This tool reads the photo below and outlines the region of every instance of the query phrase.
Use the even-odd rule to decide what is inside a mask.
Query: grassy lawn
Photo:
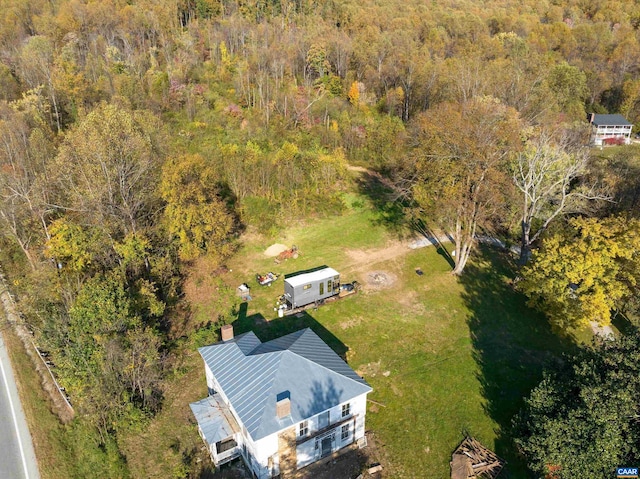
[[[508,264],[499,252],[488,249],[480,250],[461,279],[451,276],[449,263],[433,246],[413,251],[399,243],[380,226],[375,214],[354,200],[355,206],[339,217],[315,221],[289,230],[279,238],[269,240],[255,236],[247,240],[239,253],[228,264],[231,271],[223,275],[223,280],[231,289],[244,282],[251,286],[252,300],[241,307],[234,325],[237,334],[252,329],[264,341],[309,325],[373,386],[366,428],[374,431],[387,477],[448,477],[451,453],[467,431],[507,460],[511,477],[527,477],[527,472],[509,439],[509,425],[523,398],[540,379],[543,367],[574,346],[553,334],[542,316],[526,307],[524,298],[511,289]],[[255,272],[286,273],[326,264],[340,271],[343,281],[358,280],[365,285],[361,293],[310,311],[300,317],[277,318],[273,309],[277,297],[284,290],[280,279],[270,287],[260,287],[255,280]],[[262,253],[274,242],[298,245],[302,256],[277,264]],[[193,305],[195,315],[208,315],[217,307],[206,301]],[[372,272],[385,274],[389,281],[382,285],[368,284]],[[200,278],[201,293],[216,283]],[[419,277],[414,270],[419,267],[425,272]]]

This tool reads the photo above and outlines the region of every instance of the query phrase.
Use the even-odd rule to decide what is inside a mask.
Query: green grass
[[[252,287],[253,300],[245,305],[234,325],[237,333],[253,329],[264,341],[304,327],[311,327],[367,379],[374,390],[369,397],[384,407],[370,402],[366,428],[374,431],[387,477],[448,477],[450,454],[467,431],[508,461],[511,477],[527,477],[528,472],[514,449],[509,433],[512,418],[522,405],[523,399],[540,380],[543,368],[575,345],[554,335],[543,317],[526,306],[525,299],[511,288],[509,263],[496,251],[482,248],[473,259],[461,279],[453,277],[446,259],[431,247],[405,253],[386,262],[371,264],[356,264],[346,250],[380,249],[393,240],[383,227],[377,226],[376,215],[366,208],[353,208],[341,217],[316,221],[290,229],[280,238],[273,240],[252,239],[229,264],[233,271],[223,278],[232,288],[245,281]],[[366,289],[359,294],[324,306],[301,317],[276,318],[273,309],[275,299],[283,290],[281,279],[266,289],[255,284],[254,274],[271,270],[284,273],[320,265],[327,264],[342,272],[342,280],[366,280],[368,270],[383,271],[395,276],[395,283],[387,289]],[[299,258],[276,265],[261,253],[273,242],[298,245],[302,254]],[[415,275],[416,266],[425,271],[423,276]]]

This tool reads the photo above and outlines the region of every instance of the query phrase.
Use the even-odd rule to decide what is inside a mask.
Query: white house
[[[263,343],[251,332],[234,337],[232,326],[224,326],[221,342],[198,349],[204,360],[209,397],[190,405],[198,424],[199,431],[208,448],[216,467],[241,455],[254,476],[261,479],[293,472],[354,443],[365,436],[366,395],[373,389],[309,328]]]
[[[633,125],[626,120],[621,114],[598,114],[590,113],[589,118],[591,125],[591,131],[590,144],[597,146],[612,144],[630,144],[631,140],[631,134]]]

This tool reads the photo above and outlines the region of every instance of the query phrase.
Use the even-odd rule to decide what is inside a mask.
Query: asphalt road
[[[39,474],[30,433],[24,415],[17,391],[11,366],[2,337],[0,332],[0,479],[39,479]]]

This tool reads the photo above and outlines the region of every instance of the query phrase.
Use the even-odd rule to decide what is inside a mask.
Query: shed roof
[[[252,331],[238,336],[233,340],[201,348],[199,351],[243,425],[255,441],[320,413],[330,408],[349,401],[373,389],[360,377],[328,346],[311,329],[307,328],[262,344]],[[286,391],[290,393],[291,415],[281,419],[276,416],[276,395]]]
[[[214,395],[190,404],[190,407],[203,433],[208,444],[213,444],[230,437],[235,433],[239,432],[239,428],[237,423],[230,412],[228,407],[222,402],[218,396]]]
[[[628,122],[622,115],[618,114],[594,114],[593,116],[592,123],[597,126],[632,126],[632,123]]]
[[[339,274],[335,269],[328,267],[323,267],[325,268],[310,271],[305,273],[285,276],[285,281],[293,287],[318,281],[322,281],[326,279],[331,278],[335,276],[339,276]]]

